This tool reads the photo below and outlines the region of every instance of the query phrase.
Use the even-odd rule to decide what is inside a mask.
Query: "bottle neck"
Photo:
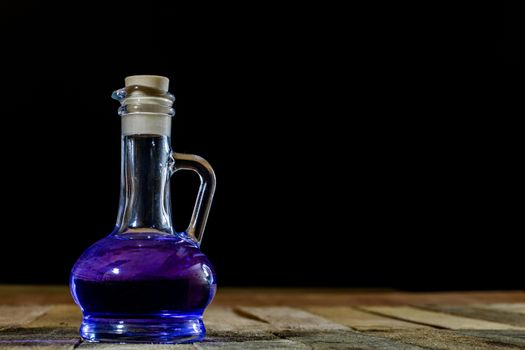
[[[169,181],[173,162],[169,135],[135,134],[127,135],[123,134],[122,138],[121,189],[117,229],[117,234],[145,233],[174,234],[171,216],[170,186]]]

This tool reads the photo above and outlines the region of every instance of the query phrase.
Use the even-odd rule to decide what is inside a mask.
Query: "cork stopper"
[[[144,86],[161,90],[168,91],[169,87],[169,79],[165,77],[161,76],[153,75],[132,75],[134,76],[129,76],[125,78],[125,87],[136,85]]]
[[[134,85],[161,90],[162,94],[153,93],[151,96],[149,91],[145,91],[140,89],[126,92],[122,95],[116,95],[116,99],[120,101],[125,112],[121,114],[122,118],[122,135],[138,135],[142,134],[153,135],[163,135],[170,136],[171,132],[171,118],[174,113],[170,114],[171,107],[173,100],[169,98],[168,90],[169,86],[169,79],[165,77],[152,75],[133,75],[125,78],[125,84],[126,88]],[[166,95],[165,99],[160,95]]]

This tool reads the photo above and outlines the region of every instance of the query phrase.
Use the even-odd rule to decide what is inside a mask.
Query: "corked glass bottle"
[[[168,92],[168,78],[156,76],[133,76],[125,78],[125,88],[115,91],[112,96],[122,104],[118,111],[122,121],[121,189],[119,210],[116,227],[110,235],[97,242],[82,254],[72,269],[70,284],[72,295],[84,314],[80,331],[82,338],[88,341],[103,342],[138,342],[171,343],[190,342],[202,339],[206,333],[202,320],[203,312],[214,296],[216,288],[215,273],[209,261],[199,248],[215,189],[215,175],[209,163],[198,156],[172,152],[170,136],[174,96]],[[178,170],[192,170],[202,179],[190,224],[186,232],[175,232],[172,223],[169,179]]]

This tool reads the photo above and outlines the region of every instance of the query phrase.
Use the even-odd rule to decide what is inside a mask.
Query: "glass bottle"
[[[215,272],[209,261],[199,248],[215,189],[215,175],[209,163],[198,156],[172,152],[170,138],[174,96],[168,92],[169,79],[157,76],[132,76],[125,79],[125,88],[115,91],[112,96],[122,104],[118,112],[122,119],[122,146],[120,203],[116,227],[110,235],[97,242],[82,254],[72,269],[70,281],[70,288],[75,301],[82,308],[83,318],[80,330],[81,337],[87,341],[102,342],[142,342],[175,343],[196,341],[204,338],[205,330],[202,320],[202,314],[216,292]],[[192,170],[200,177],[201,183],[188,229],[184,232],[174,232],[171,215],[170,176],[178,170]]]

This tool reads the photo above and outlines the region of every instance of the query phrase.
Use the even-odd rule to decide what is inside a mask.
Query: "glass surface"
[[[116,227],[110,235],[97,242],[82,254],[72,269],[70,284],[72,295],[84,314],[80,332],[82,338],[88,341],[121,342],[172,343],[190,342],[202,339],[206,333],[202,318],[203,312],[215,295],[216,285],[214,268],[199,247],[215,188],[215,177],[212,169],[205,160],[197,156],[172,152],[169,134],[132,134],[122,136],[121,194]],[[180,170],[192,170],[200,176],[201,184],[188,230],[180,233],[173,231],[169,179],[174,172]],[[124,118],[145,114],[163,117],[174,115],[171,105],[174,99],[168,92],[139,86],[134,86],[116,91],[113,96],[123,104],[118,113]],[[132,98],[135,91],[140,93],[140,99]]]

